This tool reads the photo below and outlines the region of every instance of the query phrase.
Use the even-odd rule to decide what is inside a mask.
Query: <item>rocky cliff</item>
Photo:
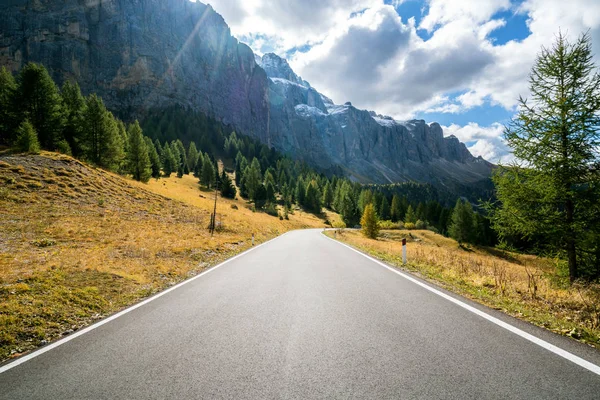
[[[323,169],[341,165],[351,177],[360,181],[381,183],[414,180],[444,185],[450,182],[469,184],[489,177],[492,165],[480,158],[476,158],[454,137],[443,137],[441,126],[418,120],[403,122],[353,107],[351,103],[337,105],[295,74],[286,61],[273,54],[256,57],[249,47],[233,38],[224,20],[208,5],[181,0],[8,0],[0,3],[0,63],[15,72],[28,61],[43,62],[58,83],[68,79],[77,80],[85,93],[96,92],[102,96],[109,107],[124,116],[140,116],[146,109],[181,105],[205,112],[279,150],[305,160]]]

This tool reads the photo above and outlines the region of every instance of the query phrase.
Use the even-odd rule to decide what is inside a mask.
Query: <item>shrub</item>
[[[395,223],[389,220],[384,220],[386,221],[380,221],[379,224],[380,229],[391,230],[399,229],[399,224],[397,223]]]
[[[418,229],[422,230],[423,229],[427,229],[427,225],[424,221],[420,220],[418,220],[415,224],[415,228]]]
[[[26,119],[19,127],[17,132],[17,136],[16,145],[17,149],[22,152],[26,152],[32,154],[39,154],[40,150],[40,145],[37,134],[32,124]]]
[[[400,221],[397,223],[398,229],[405,229],[405,225],[404,222]]]
[[[56,144],[56,150],[60,153],[71,156],[72,154],[71,148],[69,144],[66,140],[63,139]]]
[[[276,207],[275,204],[271,203],[268,203],[264,209],[265,212],[269,215],[277,217],[279,215]]]
[[[410,222],[407,222],[404,224],[404,228],[408,230],[412,230],[416,228],[415,224]]]

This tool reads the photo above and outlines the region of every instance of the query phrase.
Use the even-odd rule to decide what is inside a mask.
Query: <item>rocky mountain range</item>
[[[132,117],[143,115],[145,110],[181,105],[213,116],[240,132],[254,137],[284,153],[306,161],[323,170],[339,166],[351,177],[361,182],[384,183],[414,180],[439,186],[470,185],[489,179],[493,165],[479,157],[472,156],[464,144],[453,136],[445,137],[439,124],[416,120],[401,122],[374,112],[358,109],[349,102],[341,105],[336,104],[294,73],[287,61],[274,54],[256,56],[249,47],[234,38],[222,17],[209,5],[182,0],[10,0],[0,3],[0,64],[16,72],[26,63],[32,61],[44,64],[56,81],[76,80],[84,93],[95,92],[102,96],[108,107],[120,115]]]

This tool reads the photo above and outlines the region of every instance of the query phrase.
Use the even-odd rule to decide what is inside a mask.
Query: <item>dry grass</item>
[[[560,261],[487,248],[462,248],[453,240],[429,231],[384,231],[378,240],[367,239],[356,231],[347,231],[337,237],[341,240],[396,266],[401,266],[401,238],[407,238],[408,265],[402,266],[448,289],[464,295],[482,303],[556,332],[595,346],[600,345],[600,287],[596,285],[570,285],[556,276],[557,265]]]
[[[0,360],[17,355],[86,325],[140,299],[198,273],[202,270],[250,247],[253,232],[258,243],[291,229],[324,226],[323,220],[297,210],[288,221],[261,213],[253,213],[244,201],[219,199],[218,212],[222,228],[212,238],[206,230],[213,205],[212,193],[199,192],[196,179],[192,177],[162,179],[145,185],[86,165],[72,158],[54,153],[43,153],[38,156],[22,156],[0,155]]]

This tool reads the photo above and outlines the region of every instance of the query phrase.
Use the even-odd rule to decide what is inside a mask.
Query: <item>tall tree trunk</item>
[[[573,230],[573,222],[574,206],[572,200],[568,198],[565,205],[566,211],[566,222],[567,226],[566,235],[566,247],[568,260],[569,274],[570,282],[573,282],[579,277],[577,264],[576,245],[576,241],[575,234]]]

